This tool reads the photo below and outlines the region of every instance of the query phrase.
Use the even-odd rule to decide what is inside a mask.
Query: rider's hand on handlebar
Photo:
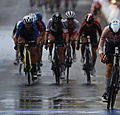
[[[104,64],[108,62],[108,60],[105,54],[102,58],[101,56],[101,62],[104,63]]]
[[[17,40],[14,47],[15,50],[17,50],[17,42],[18,44]]]
[[[17,45],[16,46],[15,44],[14,49],[17,50]]]

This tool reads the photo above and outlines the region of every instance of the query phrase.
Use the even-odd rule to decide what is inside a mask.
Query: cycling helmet
[[[95,1],[94,4],[95,5],[100,5],[99,1]]]
[[[37,15],[37,20],[41,21],[42,19],[42,14],[38,12],[35,12],[36,17]]]
[[[88,13],[85,17],[85,19],[86,23],[91,24],[94,20],[94,15],[92,13]]]
[[[31,25],[33,22],[33,20],[31,16],[27,15],[23,17],[23,23],[27,25]]]
[[[67,11],[65,15],[66,15],[66,18],[75,18],[75,12],[73,11]]]
[[[37,17],[34,13],[30,13],[29,16],[31,16],[33,20],[34,23],[36,23],[37,19]]]
[[[57,12],[53,14],[52,17],[53,23],[57,23],[56,24],[60,22],[62,18],[62,16]]]
[[[113,20],[111,21],[109,26],[110,30],[113,34],[118,34],[120,31],[120,22],[117,18],[113,18],[115,19],[111,19]]]

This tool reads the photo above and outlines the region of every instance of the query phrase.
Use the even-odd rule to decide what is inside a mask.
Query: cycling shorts
[[[108,54],[114,54],[115,52],[115,47],[118,47],[120,53],[120,42],[119,42],[115,44],[110,43],[106,41],[105,48],[105,53],[108,59],[108,63],[113,63],[113,58],[115,57]]]
[[[87,36],[90,36],[90,41],[93,48],[97,48],[98,46],[97,37],[97,33],[95,32],[87,31],[83,31],[82,36],[80,37],[85,38],[83,37],[87,38]]]
[[[55,37],[55,41],[62,42],[63,42],[63,31],[60,31],[54,32],[50,30],[49,33],[49,35],[53,35]],[[56,44],[62,47],[64,46],[64,43],[58,43]]]

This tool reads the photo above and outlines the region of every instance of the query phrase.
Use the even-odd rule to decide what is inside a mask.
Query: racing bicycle
[[[61,66],[59,54],[58,47],[62,47],[61,44],[57,44],[59,43],[63,43],[64,42],[55,41],[53,42],[48,42],[48,44],[49,44],[53,43],[54,45],[54,55],[52,61],[51,71],[52,69],[53,71],[54,76],[55,74],[56,84],[60,85],[58,84],[60,84],[61,70]]]
[[[86,44],[85,47],[85,61],[83,67],[83,71],[84,69],[86,76],[87,74],[87,84],[91,84],[91,77],[90,73],[93,68],[93,64],[91,54],[89,47],[89,43],[92,43],[90,42],[83,42],[85,43],[82,42],[78,44]]]
[[[116,57],[114,66],[112,72],[110,84],[108,88],[108,97],[107,108],[109,111],[110,107],[111,105],[111,109],[113,109],[115,104],[116,96],[117,95],[120,88],[119,85],[120,84],[119,77],[119,61],[120,53],[116,53],[114,54],[108,54],[115,57]]]
[[[25,75],[27,75],[28,80],[28,84],[30,84],[31,83],[30,76],[32,76],[32,81],[34,82],[33,74],[33,70],[32,67],[33,69],[32,65],[31,54],[30,47],[30,43],[35,43],[35,41],[25,41],[23,42],[17,42],[20,44],[25,44],[25,49],[26,49],[25,53],[24,62],[24,69]],[[22,67],[22,63],[21,63],[19,71],[20,72]]]
[[[65,64],[67,69],[67,84],[69,81],[69,68],[72,66],[73,60],[71,56],[71,48],[70,43],[71,41],[75,41],[77,40],[73,40],[69,39],[69,42],[67,48],[67,52]]]

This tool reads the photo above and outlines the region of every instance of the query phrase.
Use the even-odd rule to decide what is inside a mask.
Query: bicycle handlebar
[[[90,42],[79,42],[79,44],[88,44],[92,42]]]
[[[18,44],[22,44],[22,43],[26,44],[29,43],[27,44],[31,43],[35,43],[35,41],[24,41],[22,42],[18,42]]]

